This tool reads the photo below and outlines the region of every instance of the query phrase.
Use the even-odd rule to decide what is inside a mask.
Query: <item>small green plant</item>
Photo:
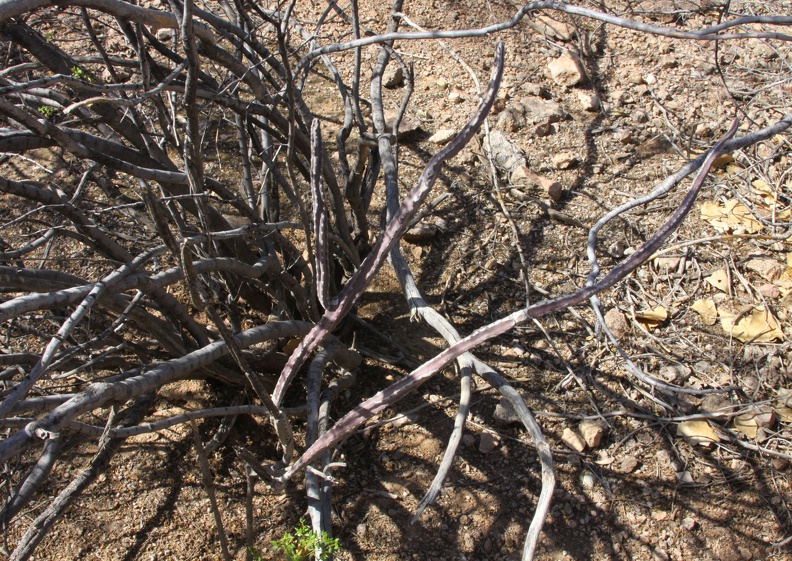
[[[88,71],[78,66],[75,66],[70,69],[73,77],[82,80],[93,83],[93,78]]]
[[[294,533],[286,533],[283,537],[272,541],[273,551],[282,550],[288,561],[306,561],[314,556],[318,550],[320,560],[324,561],[340,548],[339,540],[329,537],[326,532],[322,532],[318,537],[302,518]]]
[[[37,110],[41,115],[47,119],[51,119],[59,110],[55,107],[45,105],[41,105]]]

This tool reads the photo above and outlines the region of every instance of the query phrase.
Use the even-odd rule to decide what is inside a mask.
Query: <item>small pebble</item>
[[[493,435],[487,432],[481,433],[479,444],[479,451],[484,454],[489,454],[497,447],[498,443],[498,439]]]
[[[366,533],[367,529],[367,525],[362,523],[357,525],[356,530],[356,535],[360,538],[364,537]]]

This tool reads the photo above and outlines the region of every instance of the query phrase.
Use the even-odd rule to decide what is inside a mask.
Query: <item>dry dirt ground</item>
[[[785,134],[721,162],[696,207],[663,254],[601,298],[624,349],[645,373],[693,389],[738,385],[744,390],[714,397],[653,395],[637,386],[612,345],[588,332],[595,319],[587,307],[543,321],[549,339],[533,324],[480,348],[478,355],[512,381],[536,415],[553,448],[559,483],[537,555],[538,560],[789,560],[792,523],[790,484],[790,418],[779,402],[792,385],[789,257],[792,245],[781,239],[788,228],[790,138]],[[500,174],[496,189],[481,140],[449,163],[433,195],[448,194],[424,221],[439,226],[432,238],[402,247],[428,300],[465,333],[523,306],[526,298],[518,248],[523,252],[532,286],[557,295],[582,285],[589,270],[585,252],[587,230],[597,218],[634,196],[646,193],[727,130],[739,106],[743,131],[765,126],[790,109],[792,45],[751,40],[720,44],[716,57],[714,44],[677,41],[561,17],[544,36],[527,25],[486,39],[445,41],[485,84],[496,39],[506,42],[506,72],[498,111],[489,122],[523,153],[529,170],[564,189],[553,202],[544,184]],[[498,393],[478,383],[465,440],[439,500],[411,524],[415,508],[432,479],[452,428],[459,381],[450,369],[340,446],[337,459],[347,466],[335,472],[333,529],[341,544],[340,560],[517,560],[540,488],[539,465],[525,430],[495,415]],[[216,533],[187,426],[152,435],[130,439],[105,475],[79,501],[36,552],[39,560],[179,560],[220,559]],[[408,114],[420,127],[400,144],[400,163],[405,190],[439,146],[430,139],[438,131],[459,129],[478,103],[470,73],[438,42],[397,43],[396,49],[415,66],[415,91]],[[350,408],[443,347],[429,328],[411,322],[394,275],[385,270],[357,312],[371,329],[363,329],[355,344],[367,357],[354,390],[339,401],[338,411]],[[220,505],[234,556],[245,557],[245,472],[230,446],[242,442],[262,458],[276,457],[271,430],[264,421],[240,417],[227,443],[210,458]],[[682,189],[620,217],[603,230],[598,246],[606,269],[649,237],[682,198]],[[305,514],[305,494],[300,484],[278,493],[259,481],[254,501],[256,542],[263,559],[278,559],[269,546]],[[510,2],[438,1],[405,4],[404,11],[417,25],[462,29],[502,21],[518,8]],[[229,401],[222,387],[194,380],[163,391],[158,418]],[[729,312],[748,315],[761,306],[778,324],[782,336],[748,344],[723,328],[722,317]],[[306,92],[330,137],[339,118],[331,83],[319,75],[311,79]],[[709,419],[720,441],[703,447],[679,435],[680,416],[718,411],[724,415]],[[549,77],[548,64],[570,48],[580,53],[586,81],[569,88]],[[605,430],[601,443],[576,452],[562,438],[566,429],[578,432],[584,419],[598,421]],[[714,11],[637,18],[692,29],[715,23]],[[773,418],[761,420],[754,438],[735,430],[732,413],[744,410],[754,403]],[[67,482],[92,458],[88,448],[59,468],[51,485]],[[790,12],[787,2],[732,2],[732,9]],[[383,31],[386,7],[363,6],[364,24]],[[727,208],[735,198],[762,220],[726,210],[719,223],[705,209]],[[697,301],[711,302],[721,316],[709,326],[692,307]],[[695,5],[703,2],[630,2],[633,10]],[[309,21],[316,14],[309,3],[298,1],[297,13]],[[388,90],[387,103],[395,109],[402,89]],[[377,50],[364,50],[364,69],[375,62]],[[210,436],[218,424],[206,421],[201,432]],[[23,515],[25,522],[35,517],[43,502]],[[671,404],[667,411],[652,401],[656,398]],[[616,13],[628,6],[605,2]],[[338,56],[340,69],[350,61]]]

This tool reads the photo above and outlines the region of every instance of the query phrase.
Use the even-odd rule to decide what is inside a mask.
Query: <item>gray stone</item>
[[[546,100],[540,97],[534,96],[528,96],[521,99],[522,112],[524,113],[524,117],[527,122],[534,125],[539,124],[552,124],[566,119],[568,115],[561,106],[557,102]]]
[[[498,445],[499,441],[495,436],[487,432],[481,433],[479,444],[479,451],[484,454],[488,454],[492,452]]]
[[[634,69],[627,75],[626,80],[628,83],[637,85],[645,83],[644,77],[640,70]]]
[[[363,538],[365,535],[367,531],[367,525],[362,523],[356,526],[356,533],[359,538]]]
[[[724,409],[730,405],[729,399],[720,394],[708,394],[702,398],[699,408],[702,412],[711,413],[720,412],[722,413],[728,411]]]
[[[695,529],[697,525],[697,523],[695,519],[691,517],[686,517],[682,519],[681,524],[682,528],[686,530],[691,531]]]
[[[163,42],[170,41],[174,38],[175,30],[170,28],[159,28],[156,33],[156,37],[159,41]]]
[[[778,57],[778,52],[771,46],[763,40],[753,39],[749,41],[753,44],[753,53],[757,56],[768,60],[773,59]]]
[[[496,123],[496,128],[508,132],[515,132],[521,129],[525,126],[526,122],[525,118],[521,112],[515,111],[512,107],[507,107],[504,111],[499,114]]]
[[[667,365],[662,367],[659,372],[659,377],[670,383],[682,383],[691,375],[692,371],[689,367],[681,364],[673,364],[671,365]]]
[[[628,130],[620,130],[616,136],[618,141],[622,144],[628,144],[632,143],[634,139],[632,131]]]
[[[383,85],[385,88],[392,89],[402,86],[404,83],[404,76],[402,67],[397,64],[390,64],[385,74],[383,81]]]
[[[430,142],[436,144],[446,144],[456,136],[456,131],[449,129],[440,129],[433,134],[428,140]]]
[[[548,37],[560,41],[567,42],[573,40],[576,34],[574,27],[567,23],[562,22],[545,15],[537,15],[529,20],[527,24],[543,37]]]
[[[552,157],[552,163],[555,169],[562,170],[570,169],[575,166],[578,162],[578,158],[573,153],[569,152],[562,152]]]
[[[405,114],[400,121],[397,136],[398,140],[406,140],[416,135],[421,130],[422,122],[417,118],[409,114]],[[389,112],[385,114],[386,128],[386,133],[392,133],[392,125],[396,116],[396,112]]]
[[[549,99],[551,96],[549,92],[546,87],[540,84],[528,82],[521,85],[520,88],[520,93],[527,95],[534,96],[546,99]]]
[[[617,90],[611,94],[611,98],[613,102],[616,107],[621,107],[635,103],[635,99],[630,92],[622,90]]]
[[[623,339],[630,331],[630,326],[624,314],[616,308],[613,308],[606,313],[604,317],[606,325],[616,339],[619,340]]]
[[[578,57],[571,53],[567,52],[548,64],[548,69],[552,80],[557,84],[561,86],[571,87],[585,82],[585,74],[581,63]]]
[[[503,425],[518,424],[521,422],[517,414],[511,404],[509,400],[504,397],[501,397],[495,409],[494,416],[495,421]]]
[[[595,420],[587,419],[580,423],[579,427],[579,431],[583,438],[586,444],[590,449],[594,449],[600,446],[605,433],[605,428],[601,422]]]
[[[569,428],[565,428],[562,434],[561,439],[568,447],[578,452],[582,452],[586,449],[586,444],[582,437],[573,430]]]
[[[436,238],[438,229],[435,224],[420,223],[409,230],[404,234],[403,239],[409,243],[418,244],[431,244],[434,240]]]
[[[758,427],[766,428],[770,429],[775,425],[776,419],[775,413],[772,407],[763,406],[765,407],[753,407],[748,413],[753,419]]]
[[[750,549],[747,548],[743,546],[738,546],[738,550],[743,560],[744,561],[750,561],[753,559],[753,555]]]
[[[458,104],[462,103],[467,98],[465,92],[457,88],[453,88],[448,95],[448,99],[451,103]]]
[[[638,124],[642,124],[648,122],[649,118],[647,113],[643,109],[638,109],[631,113],[631,117],[632,121]]]
[[[609,246],[608,251],[613,257],[617,258],[621,258],[625,255],[626,245],[625,240],[618,240]]]
[[[563,194],[563,189],[560,183],[558,182],[543,178],[539,178],[541,179],[540,184],[545,190],[549,198],[555,203],[559,202]]]
[[[594,112],[600,109],[600,99],[596,94],[582,91],[578,91],[578,100],[582,110],[589,112]]]
[[[625,473],[631,473],[635,471],[639,465],[639,461],[633,455],[628,455],[621,459],[620,466],[620,470]]]
[[[491,155],[497,167],[511,174],[514,169],[521,165],[526,165],[526,160],[520,149],[507,138],[499,130],[492,130],[488,136],[488,142],[483,143],[486,149],[491,149]]]
[[[682,258],[676,257],[659,257],[655,259],[654,258],[653,262],[657,269],[662,272],[676,271],[678,268]]]
[[[518,165],[512,172],[510,176],[510,182],[515,185],[522,185],[530,187],[537,187],[543,191],[553,202],[558,202],[563,194],[563,188],[559,182],[539,175],[533,172],[525,165]]]

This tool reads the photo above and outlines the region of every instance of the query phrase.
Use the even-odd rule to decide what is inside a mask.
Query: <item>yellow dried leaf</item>
[[[703,219],[710,223],[714,229],[721,233],[755,233],[763,230],[763,225],[755,219],[748,208],[736,199],[731,199],[722,205],[717,203],[703,203],[701,209],[701,215]]]
[[[775,413],[782,422],[788,423],[792,423],[792,408],[788,407],[781,407],[774,409]]]
[[[707,421],[701,420],[692,420],[682,422],[677,425],[677,434],[684,436],[692,444],[708,447],[714,442],[720,442],[720,439],[711,427]]]
[[[757,179],[752,182],[753,199],[770,208],[775,205],[777,197],[775,192],[771,186],[767,182],[762,179]]]
[[[739,164],[733,162],[733,163],[728,164],[725,168],[726,172],[730,174],[735,174],[737,173],[743,169]]]
[[[283,346],[283,352],[288,355],[291,355],[296,349],[302,341],[301,337],[297,338],[293,338],[288,340]]]
[[[774,217],[776,221],[785,221],[792,215],[792,211],[788,208],[783,208],[783,203],[778,200],[778,191],[762,179],[757,179],[752,182],[752,192],[750,198],[755,204],[758,209],[762,211],[762,216],[769,218]],[[778,188],[781,189],[785,188],[789,189],[789,185]]]
[[[725,269],[719,269],[713,273],[709,276],[705,278],[705,281],[717,289],[723,292],[728,293],[729,280],[729,276]]]
[[[763,307],[755,307],[748,313],[740,317],[736,314],[720,310],[721,325],[726,333],[743,342],[768,342],[782,340],[784,336],[776,319]]]
[[[667,310],[661,306],[657,306],[651,310],[647,310],[636,313],[636,318],[640,319],[644,319],[648,321],[661,322],[667,320],[669,315]]]
[[[644,326],[648,330],[652,330],[668,319],[669,315],[667,310],[661,306],[658,306],[654,308],[655,309],[638,312],[635,315],[636,320]]]
[[[707,325],[713,325],[716,323],[718,314],[714,301],[710,299],[702,299],[697,301],[690,307],[700,315],[701,322]]]
[[[783,295],[780,301],[780,305],[787,310],[792,310],[792,290],[787,290]],[[780,284],[777,280],[775,284]]]
[[[733,427],[740,432],[749,438],[753,439],[756,438],[758,431],[758,425],[753,415],[747,414],[736,416],[733,422]]]
[[[720,156],[716,157],[712,165],[712,169],[718,169],[723,168],[735,161],[734,157],[730,154],[721,154]]]
[[[706,202],[701,205],[701,218],[711,224],[717,231],[721,232],[728,231],[729,225],[721,222],[725,217],[722,207],[718,203]]]

